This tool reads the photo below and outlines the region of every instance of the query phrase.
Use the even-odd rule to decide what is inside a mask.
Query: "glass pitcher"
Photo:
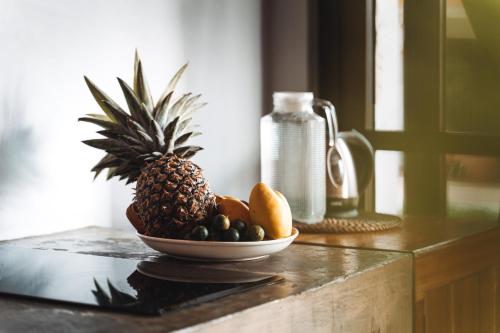
[[[336,130],[336,120],[333,107],[328,101],[315,99],[312,92],[274,92],[273,97],[274,111],[261,119],[261,175],[262,181],[284,194],[290,205],[294,221],[306,223],[315,223],[323,220],[326,210],[326,162],[325,119],[314,113],[313,106],[321,107],[325,112],[328,125],[330,145],[332,144]]]

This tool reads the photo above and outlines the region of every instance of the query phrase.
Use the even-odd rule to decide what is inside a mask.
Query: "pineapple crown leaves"
[[[103,129],[96,132],[105,138],[85,140],[84,144],[102,150],[107,153],[92,169],[96,178],[103,170],[108,169],[107,179],[117,177],[121,180],[127,178],[127,184],[136,181],[144,164],[159,158],[165,154],[173,153],[182,158],[190,158],[203,148],[187,145],[189,139],[201,134],[195,130],[195,125],[191,124],[193,113],[207,104],[198,102],[201,96],[190,93],[186,93],[175,99],[174,91],[180,79],[187,68],[187,64],[183,65],[170,80],[164,92],[155,104],[144,76],[142,63],[136,50],[135,56],[133,84],[131,88],[124,80],[118,78],[118,82],[124,95],[128,108],[128,112],[124,110],[89,79],[84,76],[88,89],[105,114],[88,114],[78,120],[100,126]]]

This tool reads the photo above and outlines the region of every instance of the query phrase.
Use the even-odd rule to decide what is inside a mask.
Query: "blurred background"
[[[180,85],[180,89],[202,94],[208,104],[196,117],[204,135],[195,139],[206,149],[193,159],[204,169],[214,191],[246,198],[253,184],[259,180],[259,118],[271,109],[271,93],[277,90],[312,91],[336,104],[341,130],[357,129],[368,137],[376,149],[376,177],[364,197],[364,208],[394,214],[421,214],[457,218],[498,220],[500,209],[500,38],[496,33],[500,27],[500,5],[491,0],[385,1],[261,0],[68,0],[0,0],[0,148],[0,239],[15,238],[91,225],[130,228],[124,214],[133,194],[132,186],[98,177],[94,182],[90,170],[102,154],[79,141],[95,136],[95,126],[76,122],[80,115],[100,112],[82,79],[85,74],[120,104],[125,105],[115,76],[131,81],[135,48],[139,50],[154,98],[158,98],[172,74],[188,60],[189,68]]]
[[[439,173],[439,186],[429,186],[442,194],[428,196],[439,206],[433,210],[450,217],[496,220],[499,215],[500,197],[500,165],[498,139],[500,132],[500,102],[498,93],[500,86],[500,74],[498,65],[500,57],[496,44],[500,41],[493,31],[500,23],[500,7],[494,1],[446,0],[431,6],[424,4],[419,8],[408,1],[391,0],[377,3],[375,21],[376,34],[375,45],[375,130],[390,131],[414,130],[412,122],[424,121],[423,126],[417,126],[419,131],[425,132],[435,126],[438,133],[449,133],[449,137],[435,137],[433,144],[445,146],[437,157],[440,170],[431,171],[431,178],[433,173]],[[406,183],[410,188],[405,191],[404,152],[380,150],[377,154],[378,177],[388,177],[399,193],[414,197],[411,181]],[[379,181],[377,187],[376,208],[399,214],[405,212],[404,195],[397,195],[401,199],[397,206],[391,198],[392,191]],[[435,111],[424,120],[415,119],[415,113],[426,113],[416,107],[434,107],[423,104],[414,107],[404,103],[405,92],[410,102],[416,99],[428,99],[430,92],[417,87],[421,85],[437,85],[432,89],[437,90]],[[421,156],[408,156],[405,161],[415,164],[436,162]],[[426,65],[428,59],[428,68],[422,78],[412,72]],[[486,155],[480,154],[484,146],[492,144]],[[432,18],[426,24],[422,16],[426,14]],[[426,42],[418,44],[417,38],[426,38]],[[405,41],[405,19],[411,23],[406,25],[407,37]],[[386,168],[399,171],[388,174]],[[414,8],[416,13],[410,15],[409,8]],[[409,119],[405,122],[405,114],[410,112],[414,115],[406,115]],[[416,46],[425,49],[413,51]],[[467,150],[472,154],[459,154]],[[439,13],[443,14],[441,18],[434,17]],[[421,190],[422,196],[429,192]],[[415,85],[413,92],[408,90]]]

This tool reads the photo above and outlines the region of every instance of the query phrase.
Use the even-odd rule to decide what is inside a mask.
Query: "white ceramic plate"
[[[297,229],[293,228],[291,236],[286,238],[253,242],[228,242],[198,241],[174,239],[151,237],[137,233],[137,236],[147,245],[153,249],[171,256],[183,259],[202,261],[237,261],[252,260],[262,258],[278,252],[288,247],[299,234]]]

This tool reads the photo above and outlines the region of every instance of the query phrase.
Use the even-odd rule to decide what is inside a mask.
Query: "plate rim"
[[[166,243],[179,245],[202,246],[209,246],[232,247],[255,246],[261,246],[277,244],[284,242],[291,241],[295,240],[299,235],[299,231],[296,227],[292,227],[292,233],[289,237],[271,240],[255,241],[230,242],[210,241],[205,241],[185,240],[168,238],[154,237],[141,234],[137,231],[136,234],[139,238],[162,243]]]
[[[204,257],[200,257],[186,256],[170,254],[166,252],[162,252],[167,256],[173,259],[184,261],[187,261],[195,263],[223,263],[242,262],[251,261],[264,260],[270,257],[272,254],[268,254],[252,257],[224,258]]]

